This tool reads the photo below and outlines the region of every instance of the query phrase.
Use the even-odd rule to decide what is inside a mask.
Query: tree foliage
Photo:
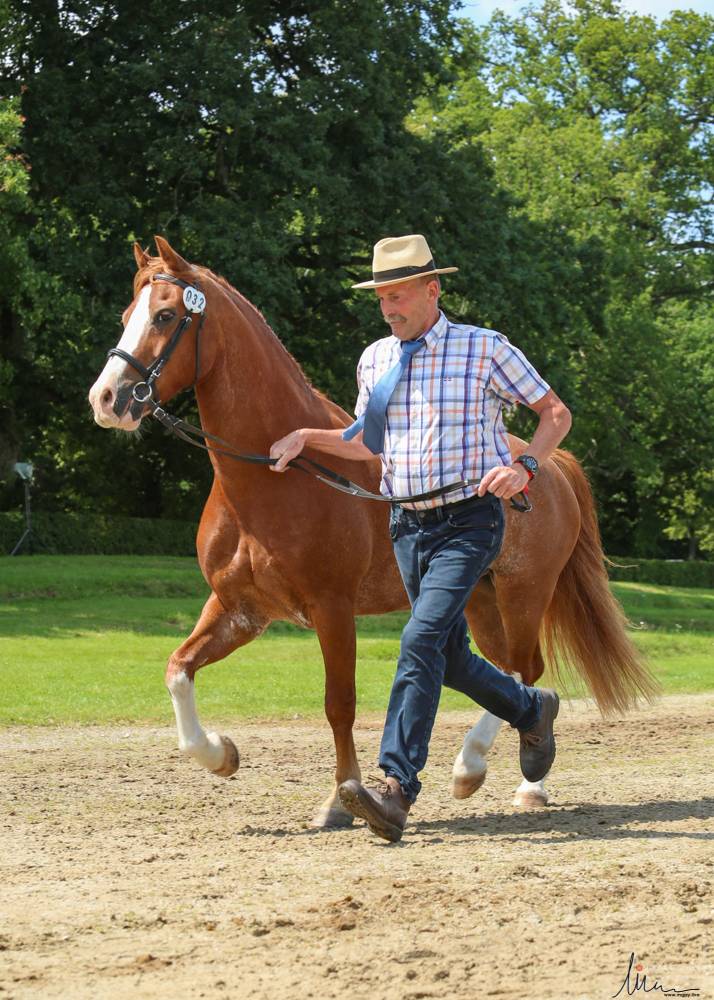
[[[369,272],[372,243],[385,234],[425,232],[438,260],[461,268],[445,285],[448,313],[500,329],[521,346],[575,411],[574,445],[596,479],[611,548],[656,555],[666,524],[674,546],[706,541],[707,502],[681,520],[674,482],[705,496],[693,478],[703,459],[711,412],[701,404],[702,430],[682,400],[669,406],[674,363],[692,401],[706,395],[694,338],[712,338],[705,307],[711,288],[711,150],[712,92],[711,19],[678,13],[663,24],[625,14],[606,0],[579,0],[568,9],[551,0],[516,21],[497,15],[485,32],[454,19],[453,0],[273,0],[177,4],[70,0],[5,0],[0,9],[4,101],[0,115],[0,317],[0,463],[31,457],[40,469],[43,504],[56,509],[193,518],[201,507],[211,472],[205,460],[150,426],[138,440],[100,432],[90,420],[85,394],[119,335],[119,318],[131,295],[132,243],[161,232],[187,257],[222,273],[259,307],[317,385],[349,409],[354,397],[354,364],[363,346],[382,332],[372,297],[351,294],[350,285]],[[19,503],[18,485],[9,477],[0,493],[0,507]],[[692,444],[685,460],[672,437],[686,423]],[[179,412],[193,413],[189,398],[176,403]]]
[[[678,11],[663,23],[628,14],[610,0],[577,0],[571,5],[547,0],[516,20],[497,13],[485,30],[463,22],[461,45],[450,61],[455,78],[420,100],[411,125],[419,135],[439,135],[455,151],[471,145],[483,150],[501,187],[511,192],[526,217],[552,232],[566,233],[581,252],[587,247],[600,261],[589,305],[565,342],[568,400],[576,414],[572,440],[587,463],[604,506],[606,538],[612,550],[656,554],[665,524],[670,538],[682,537],[676,499],[694,489],[694,471],[711,469],[712,411],[702,404],[703,358],[714,344],[714,328],[707,311],[714,287],[713,139],[714,135],[714,18]],[[699,509],[696,534],[703,545],[714,513]],[[693,314],[704,351],[697,350],[687,328]],[[681,406],[682,393],[693,410]]]

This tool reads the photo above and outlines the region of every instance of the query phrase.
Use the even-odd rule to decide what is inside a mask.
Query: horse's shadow
[[[676,823],[692,819],[707,820],[714,817],[714,797],[704,797],[694,800],[654,800],[629,804],[567,803],[537,811],[492,812],[435,820],[415,820],[407,826],[407,835],[433,835],[448,834],[454,842],[461,837],[483,837],[519,840],[538,835],[539,844],[612,840],[689,839],[699,841],[714,840],[714,830],[699,830],[657,829],[655,824]],[[326,831],[305,828],[297,830],[249,826],[245,832],[252,836],[286,837],[323,835]],[[328,832],[347,834],[352,828]]]
[[[675,839],[714,840],[714,830],[698,830],[659,829],[658,824],[679,822],[692,819],[708,820],[714,817],[714,797],[703,797],[695,800],[651,800],[638,803],[568,803],[536,811],[497,812],[445,820],[417,821],[411,826],[414,832],[427,834],[444,831],[456,836],[507,837],[517,840],[539,834],[538,843],[559,843],[577,841],[600,840]]]

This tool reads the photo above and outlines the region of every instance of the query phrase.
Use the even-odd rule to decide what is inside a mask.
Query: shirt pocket
[[[462,370],[453,372],[443,376],[439,381],[434,383],[430,401],[435,410],[439,414],[442,425],[456,427],[464,427],[466,421],[474,426],[482,422],[485,410],[486,379],[477,371]]]

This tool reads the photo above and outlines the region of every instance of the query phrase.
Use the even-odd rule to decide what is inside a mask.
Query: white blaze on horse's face
[[[102,427],[111,427],[128,431],[136,430],[141,420],[132,418],[128,407],[120,417],[114,409],[122,382],[126,377],[128,367],[126,362],[119,357],[113,356],[108,361],[89,393],[89,400],[93,409],[95,421]],[[151,285],[146,285],[139,294],[129,320],[117,345],[128,354],[135,356],[150,323],[150,314],[149,303],[151,292]],[[136,372],[130,380],[134,381]]]

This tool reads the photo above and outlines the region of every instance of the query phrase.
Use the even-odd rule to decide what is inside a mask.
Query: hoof
[[[536,791],[527,791],[525,792],[517,792],[513,800],[513,805],[518,808],[525,809],[539,809],[548,805],[548,794],[544,791],[540,792]]]
[[[238,770],[240,761],[239,753],[235,745],[231,739],[225,736],[221,736],[220,739],[225,751],[223,763],[220,768],[213,770],[212,773],[217,776],[228,778]]]
[[[354,817],[347,811],[338,807],[332,807],[319,809],[309,824],[311,829],[330,830],[347,829],[353,825]]]
[[[469,797],[483,785],[485,781],[487,772],[485,770],[479,774],[454,776],[452,786],[452,794],[455,799],[464,799]]]

